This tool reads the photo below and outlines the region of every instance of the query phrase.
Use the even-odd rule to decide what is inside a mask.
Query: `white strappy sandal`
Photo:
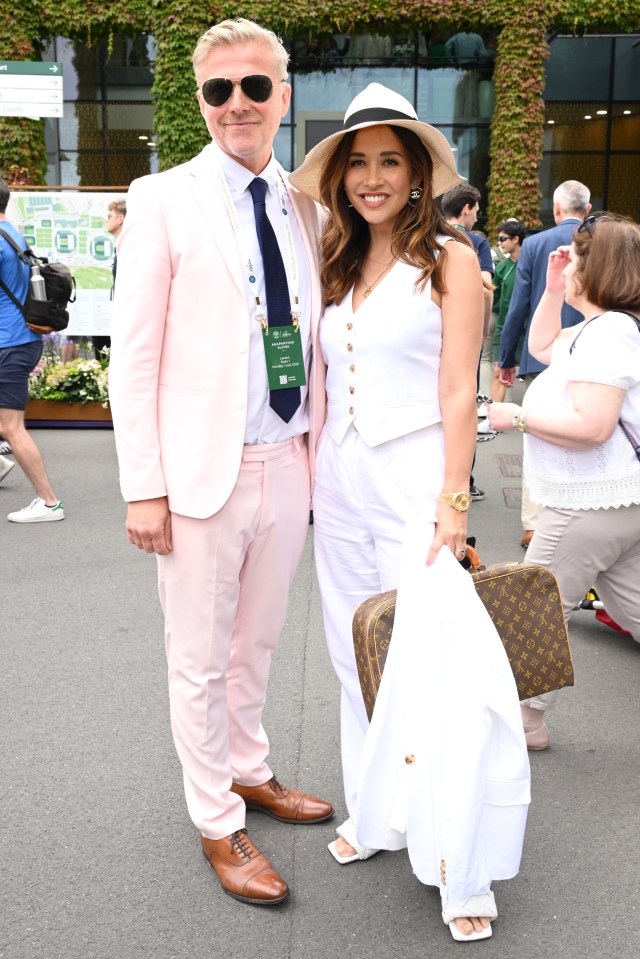
[[[498,914],[493,891],[487,892],[489,893],[473,896],[461,903],[443,905],[442,917],[444,922],[448,925],[454,940],[464,942],[485,939],[492,936],[492,928],[490,923],[485,930],[475,931],[467,935],[463,934],[457,927],[455,920],[462,918],[487,918],[491,921],[497,918]]]
[[[343,856],[338,852],[336,840],[328,844],[328,849],[337,862],[341,864],[346,864],[358,860],[366,860],[381,850],[375,849],[370,849],[357,843],[354,826],[349,818],[340,826],[336,830],[337,835],[342,838],[351,846],[355,849],[355,853],[348,856]]]

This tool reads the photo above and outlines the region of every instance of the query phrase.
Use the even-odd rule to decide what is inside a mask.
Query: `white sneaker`
[[[0,484],[16,464],[14,461],[7,459],[4,456],[0,455]]]
[[[45,522],[64,520],[64,512],[61,500],[53,507],[47,506],[42,498],[36,497],[28,506],[18,511],[8,514],[7,519],[12,522],[22,523]]]

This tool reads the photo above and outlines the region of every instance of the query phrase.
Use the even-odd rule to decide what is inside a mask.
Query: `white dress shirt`
[[[308,403],[308,386],[301,387],[301,405],[288,423],[281,419],[271,408],[262,330],[259,322],[256,318],[255,295],[259,295],[261,303],[266,303],[263,263],[255,225],[253,200],[248,187],[256,175],[227,155],[213,142],[219,164],[226,178],[242,229],[242,234],[237,236],[241,248],[241,258],[245,264],[250,259],[257,282],[249,286],[247,269],[244,275],[248,310],[251,320],[249,351],[249,382],[245,443],[253,445],[281,442],[307,432],[309,428]],[[288,198],[285,183],[286,210],[293,237],[298,264],[299,286],[298,295],[301,317],[300,328],[306,375],[308,379],[311,356],[310,313],[311,292],[310,269],[305,248],[292,206]],[[267,184],[266,204],[267,214],[278,240],[289,284],[290,295],[293,288],[285,227],[280,209],[280,195],[284,186],[273,154],[266,167],[259,175]]]

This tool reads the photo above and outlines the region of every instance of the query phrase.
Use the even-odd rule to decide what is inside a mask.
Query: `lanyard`
[[[508,277],[509,277],[516,267],[517,263],[512,261],[511,269],[506,273],[502,279],[503,284],[504,283]]]
[[[264,305],[255,292],[257,280],[251,259],[248,255],[248,243],[223,170],[218,167],[216,171],[226,207],[240,246],[246,254],[246,272],[250,295],[254,305],[254,317],[260,324],[264,332],[268,332],[268,318],[265,311],[266,303],[266,296]],[[290,269],[290,282],[293,289],[293,306],[291,310],[292,323],[295,330],[299,330],[301,315],[299,303],[299,278],[298,263],[293,236],[286,204],[288,199],[281,175],[278,175],[278,193],[280,205],[280,212],[286,238],[286,243]]]

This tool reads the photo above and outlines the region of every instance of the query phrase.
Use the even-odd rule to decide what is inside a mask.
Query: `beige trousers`
[[[575,610],[590,588],[595,588],[608,614],[640,643],[640,504],[626,507],[591,510],[572,510],[543,507],[526,559],[527,563],[537,563],[551,570],[558,579],[565,615]],[[524,702],[524,704],[543,710],[556,703],[558,690]]]

